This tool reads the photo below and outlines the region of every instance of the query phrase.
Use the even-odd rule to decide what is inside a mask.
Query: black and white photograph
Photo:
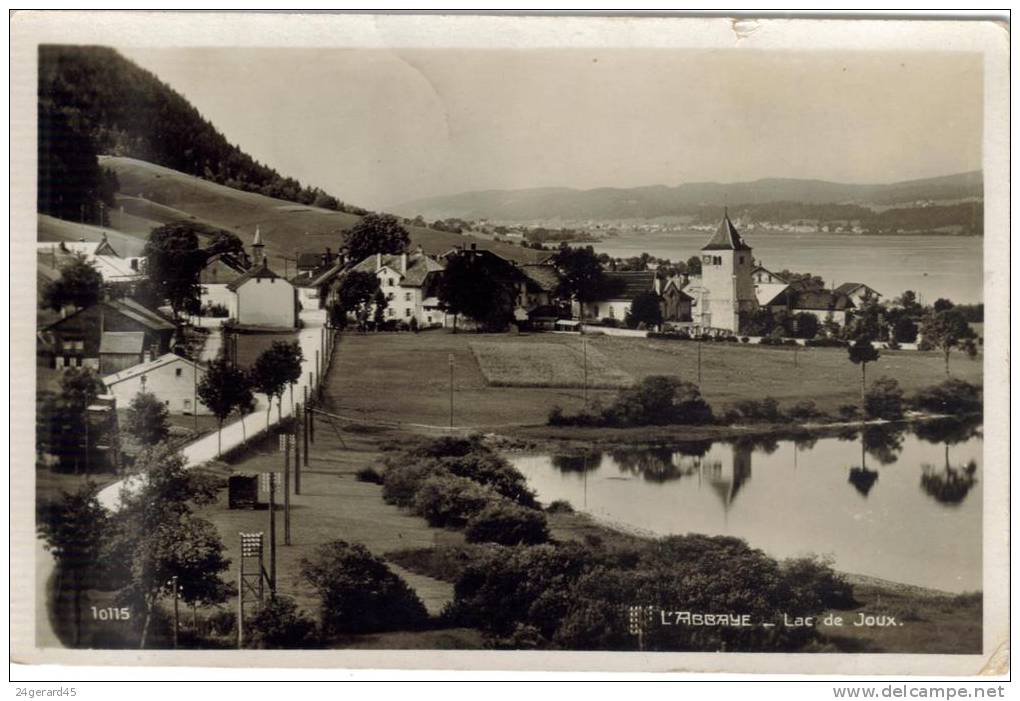
[[[12,636],[13,661],[76,664],[298,665],[427,668],[439,652],[448,668],[760,670],[978,674],[1008,647],[1008,28],[990,22],[460,16],[190,15],[41,13],[12,19],[12,133],[27,161],[12,160],[12,293],[12,332],[12,417],[13,564],[19,615]]]

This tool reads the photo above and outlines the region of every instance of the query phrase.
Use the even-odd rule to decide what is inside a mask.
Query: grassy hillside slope
[[[274,266],[284,269],[282,257],[293,259],[301,252],[319,252],[328,246],[337,251],[341,242],[341,232],[357,223],[361,217],[351,214],[292,202],[234,189],[160,166],[130,158],[102,156],[99,164],[116,172],[121,190],[117,198],[118,212],[111,217],[112,224],[123,231],[143,237],[147,235],[144,224],[150,222],[154,225],[182,219],[187,219],[236,233],[246,245],[251,242],[257,225],[260,229]],[[472,243],[518,262],[533,262],[546,257],[548,253],[513,245],[417,227],[408,227],[412,248],[420,244],[427,253],[439,254],[459,245]],[[125,211],[118,221],[120,206]]]

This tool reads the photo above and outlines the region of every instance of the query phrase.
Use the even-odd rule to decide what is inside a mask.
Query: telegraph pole
[[[294,491],[295,495],[300,495],[300,478],[301,456],[301,441],[304,433],[302,424],[303,420],[303,406],[299,403],[295,409],[294,420],[295,431],[294,452]]]
[[[449,376],[449,428],[453,429],[454,403],[454,364],[453,353],[448,354]]]
[[[582,338],[583,360],[583,388],[584,405],[587,410],[588,405],[588,376],[587,353],[587,347],[586,338]]]
[[[174,575],[171,579],[170,582],[173,589],[173,648],[178,650],[179,630],[179,617],[178,600],[179,596],[178,585],[178,576]]]
[[[304,398],[302,418],[303,420],[302,435],[303,447],[304,465],[306,468],[309,464],[309,429],[310,413],[308,399],[308,386],[304,387]],[[296,493],[300,493],[299,485]]]
[[[270,549],[270,588],[274,595],[276,590],[276,529],[275,506],[275,473],[269,472],[269,513]]]
[[[291,524],[290,511],[290,446],[292,433],[284,433],[282,436],[284,444],[284,462],[284,536],[284,543],[287,547],[291,545],[291,533],[290,528]]]
[[[699,333],[697,344],[697,362],[698,384],[700,390],[702,382],[702,339]]]

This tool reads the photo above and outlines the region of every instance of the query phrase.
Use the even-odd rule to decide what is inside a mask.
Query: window
[[[738,262],[739,264],[743,264],[744,263],[744,259],[743,255],[739,255],[741,256],[738,256]]]
[[[177,368],[175,371],[175,376],[177,377],[181,377],[182,375],[182,368]]]
[[[394,286],[394,279],[392,278],[388,278],[387,283],[387,285],[391,287]]]
[[[392,308],[387,308],[386,311],[387,316],[391,316],[390,317],[394,316],[394,309]]]
[[[717,265],[721,265],[722,263],[722,257],[720,256],[714,256],[713,259],[713,264]]]
[[[394,295],[391,291],[390,293],[387,293],[386,298],[387,300],[391,301],[394,299]]]
[[[411,301],[412,297],[412,296],[411,292],[405,292],[405,301]]]
[[[411,315],[411,309],[409,308],[405,308],[405,317],[410,317]]]

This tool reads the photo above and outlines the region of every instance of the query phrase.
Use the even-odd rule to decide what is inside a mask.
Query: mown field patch
[[[620,388],[632,385],[634,381],[633,377],[614,366],[604,354],[589,346],[586,353],[581,349],[558,343],[525,343],[502,342],[498,343],[470,343],[471,349],[489,386],[526,387],[584,387],[587,378],[587,386],[591,388]]]

